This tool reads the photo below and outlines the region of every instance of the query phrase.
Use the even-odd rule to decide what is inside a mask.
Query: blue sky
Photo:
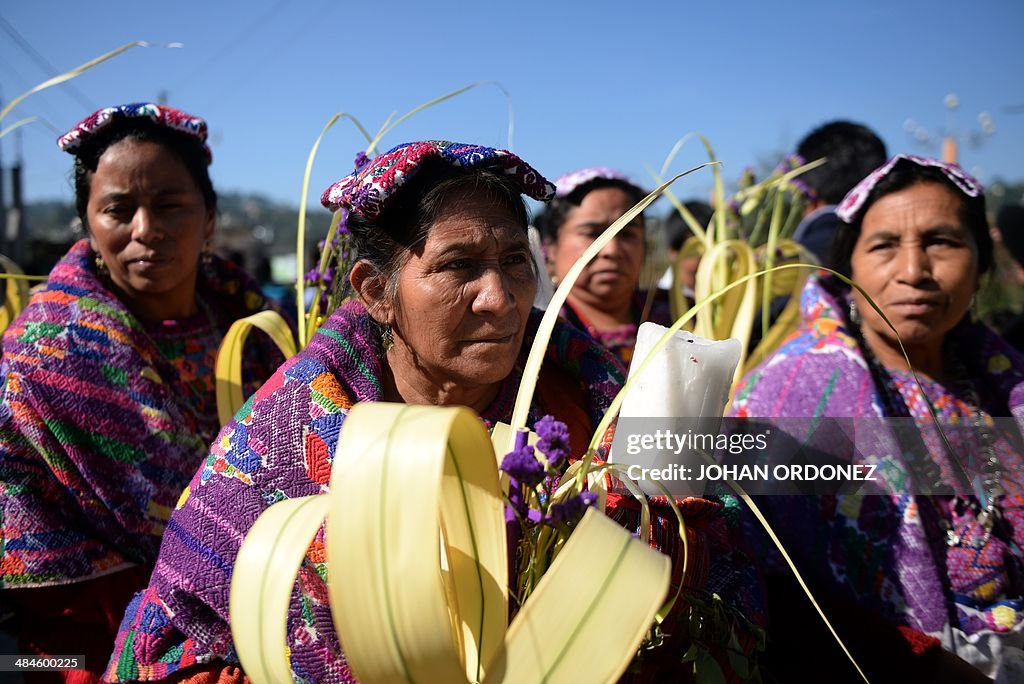
[[[136,48],[71,82],[24,100],[5,123],[33,114],[46,119],[0,141],[5,166],[20,152],[25,161],[27,198],[70,198],[69,157],[56,149],[53,127],[62,132],[96,107],[167,96],[169,103],[206,118],[211,126],[214,181],[219,190],[257,191],[288,203],[298,201],[303,167],[311,144],[333,112],[348,111],[374,131],[392,111],[404,112],[436,96],[479,80],[497,81],[509,93],[514,114],[513,149],[551,178],[587,164],[614,165],[647,184],[645,163],[658,168],[677,139],[695,130],[709,137],[730,179],[746,166],[790,148],[811,128],[834,117],[862,121],[880,133],[891,151],[927,152],[904,129],[911,118],[937,136],[943,129],[978,130],[977,114],[990,112],[997,131],[978,148],[962,147],[961,162],[989,183],[995,178],[1024,179],[1024,5],[1017,0],[940,1],[648,2],[464,2],[346,1],[284,2],[279,0],[79,3],[39,0],[7,3],[0,11],[0,91],[6,101],[49,76],[37,57],[63,71],[128,41],[181,42],[183,49]],[[508,140],[508,99],[498,87],[484,86],[422,113],[395,130],[382,142],[385,149],[405,140],[437,137],[505,147]],[[314,169],[311,196],[348,172],[362,140],[354,127],[342,122],[328,134]],[[672,167],[677,171],[706,160],[699,143],[690,142]],[[709,172],[677,189],[682,196],[707,195],[711,176]],[[942,103],[948,92],[957,93],[961,106],[951,114]],[[32,58],[11,29],[37,54]]]

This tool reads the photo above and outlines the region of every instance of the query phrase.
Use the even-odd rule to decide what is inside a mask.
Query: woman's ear
[[[206,220],[204,227],[204,242],[212,239],[214,232],[216,221],[216,211],[212,208],[208,208]]]
[[[394,313],[386,294],[386,282],[384,277],[368,260],[359,260],[352,268],[349,274],[350,285],[359,296],[372,318],[378,323],[384,325],[389,325],[393,323]]]

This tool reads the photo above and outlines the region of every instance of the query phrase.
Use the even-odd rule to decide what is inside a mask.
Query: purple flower
[[[791,179],[790,184],[795,190],[799,192],[807,199],[812,201],[816,198],[816,194],[812,188],[811,188],[804,182],[799,179]]]
[[[575,522],[581,518],[587,508],[595,504],[597,500],[596,494],[589,492],[583,492],[575,496],[569,498],[562,502],[554,504],[549,508],[548,516],[550,524],[554,526],[559,524]]]
[[[355,170],[359,171],[369,164],[370,160],[366,153],[361,151],[356,154],[354,161]]]
[[[336,243],[340,243],[344,235],[350,234],[350,230],[347,224],[349,214],[348,209],[342,208],[338,210],[343,212],[338,224],[336,234],[334,239]]]
[[[773,173],[786,173],[795,169],[805,163],[801,156],[795,154],[791,155],[787,155],[775,168]]]
[[[314,268],[305,274],[305,284],[309,286],[315,286],[319,285],[322,279],[322,275],[318,269]]]
[[[558,467],[570,454],[570,442],[569,433],[566,425],[549,415],[545,415],[534,426],[538,437],[537,448],[546,455],[548,462],[554,467]]]
[[[545,473],[543,464],[536,458],[533,446],[526,445],[515,449],[504,457],[500,468],[512,478],[529,487],[534,487],[542,481]]]

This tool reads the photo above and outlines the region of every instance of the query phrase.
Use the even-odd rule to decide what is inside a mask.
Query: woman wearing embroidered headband
[[[219,429],[213,378],[214,361],[221,339],[234,320],[267,308],[256,284],[236,267],[203,251],[214,230],[216,197],[207,169],[211,159],[204,120],[155,104],[133,104],[99,110],[58,140],[59,147],[73,155],[77,212],[87,233],[52,270],[47,283],[3,335],[3,398],[0,407],[0,502],[4,536],[0,560],[0,598],[15,604],[21,654],[85,654],[85,669],[74,681],[99,681],[125,604],[148,579],[170,511]],[[284,359],[266,339],[247,352],[246,389],[253,392]]]
[[[468,406],[476,410],[488,426],[509,421],[521,373],[542,313],[532,309],[537,273],[527,238],[527,213],[520,194],[547,201],[555,189],[533,168],[508,151],[441,141],[403,144],[367,162],[324,192],[323,203],[332,210],[345,209],[357,259],[346,271],[357,298],[333,311],[305,350],[282,366],[247,409],[224,428],[205,467],[196,475],[174,514],[149,586],[129,606],[107,676],[111,681],[181,679],[193,682],[240,681],[230,628],[227,589],[243,535],[272,501],[317,493],[329,483],[330,464],[346,414],[355,402],[376,401]],[[624,377],[617,361],[585,334],[560,322],[555,328],[527,422],[532,426],[546,413],[567,424],[574,458],[578,458]],[[291,604],[287,640],[294,677],[307,682],[353,682],[331,619],[327,598],[324,530],[322,526],[301,568],[297,598]],[[719,504],[705,502],[712,516]]]
[[[639,280],[646,253],[644,216],[640,214],[602,249],[577,279],[562,312],[570,323],[587,332],[610,350],[627,366],[631,360],[639,324],[646,319],[666,326],[671,323],[667,299],[652,292],[651,310],[643,317],[648,293],[639,290]],[[601,233],[647,194],[619,172],[605,167],[591,167],[564,175],[556,181],[556,196],[536,222],[543,238],[551,277],[557,282],[561,280],[580,256]]]
[[[910,155],[898,155],[868,176],[848,194],[836,212],[842,222],[833,244],[836,268],[860,285],[891,322],[895,334],[863,295],[830,276],[812,276],[803,295],[805,325],[737,389],[734,415],[753,417],[912,418],[919,429],[896,430],[897,421],[865,421],[857,439],[858,458],[876,459],[885,493],[875,496],[765,497],[762,506],[818,597],[824,597],[841,634],[871,676],[936,681],[984,681],[998,670],[1001,656],[1024,643],[1024,555],[1024,478],[1020,421],[1024,416],[1024,359],[989,328],[973,320],[970,307],[980,279],[993,261],[981,184],[956,166]],[[809,644],[807,625],[815,621],[803,596],[783,593],[786,608],[771,617],[781,662],[799,652],[803,667],[820,665],[806,654],[841,654],[833,647]],[[850,459],[849,437],[833,440],[836,457]],[[863,451],[860,434],[866,431],[880,450]],[[949,441],[948,445],[936,430],[929,402]],[[1012,417],[994,426],[994,417]]]

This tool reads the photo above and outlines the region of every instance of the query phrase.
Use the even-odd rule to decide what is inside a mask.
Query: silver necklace
[[[961,508],[967,507],[974,510],[976,520],[984,531],[982,537],[966,544],[973,548],[981,548],[987,543],[1002,517],[999,504],[1004,492],[1001,482],[1000,464],[995,448],[994,426],[992,417],[984,413],[981,406],[981,399],[963,364],[954,351],[951,365],[956,374],[955,380],[969,403],[971,410],[971,428],[978,441],[983,460],[981,471],[971,478],[971,484],[976,501],[969,501],[956,496],[955,504]],[[963,543],[963,539],[950,528],[947,532],[947,543],[951,546]]]

